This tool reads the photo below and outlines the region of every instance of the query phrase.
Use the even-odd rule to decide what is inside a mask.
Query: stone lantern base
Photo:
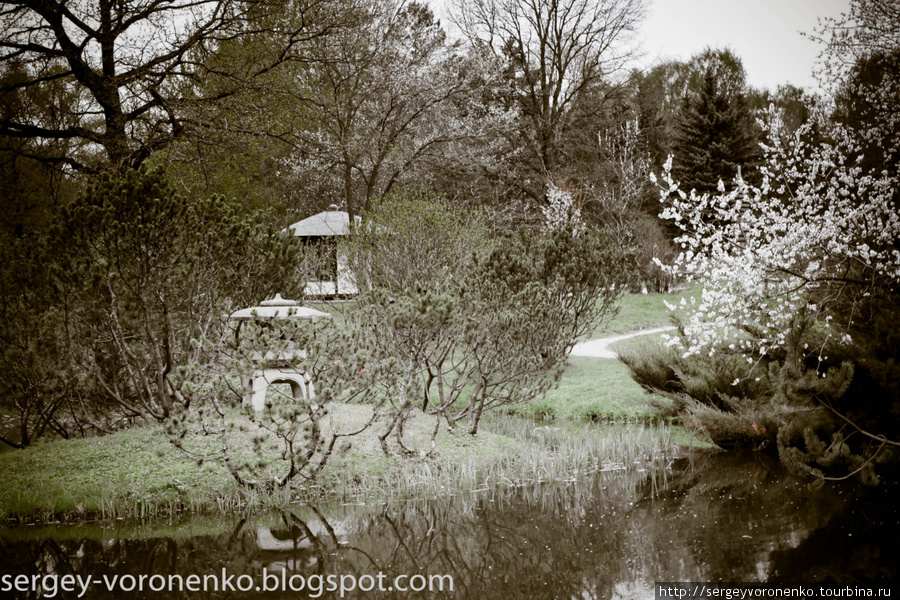
[[[251,404],[256,412],[264,409],[267,390],[271,384],[286,383],[290,385],[293,398],[299,400],[311,400],[315,398],[314,387],[308,376],[304,373],[289,367],[277,368],[255,369],[250,377],[243,375],[242,379],[245,391],[243,399],[243,405]]]

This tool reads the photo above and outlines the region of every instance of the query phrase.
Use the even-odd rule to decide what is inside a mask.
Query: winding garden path
[[[674,325],[648,329],[577,343],[574,347],[570,355],[577,356],[604,358],[609,358],[614,359],[619,356],[608,346],[620,341],[631,338],[646,335],[650,335],[675,329]]]

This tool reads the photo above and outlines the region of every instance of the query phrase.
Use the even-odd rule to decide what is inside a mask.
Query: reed
[[[486,452],[471,453],[457,460],[407,460],[396,464],[390,469],[360,469],[350,478],[344,478],[336,488],[342,501],[356,501],[382,499],[432,498],[455,494],[466,494],[498,489],[513,489],[540,484],[585,482],[601,473],[620,471],[631,474],[640,472],[656,481],[663,479],[679,452],[672,444],[672,429],[666,423],[601,426],[585,423],[580,424],[562,423],[551,425],[510,415],[486,416],[485,431],[516,442]]]

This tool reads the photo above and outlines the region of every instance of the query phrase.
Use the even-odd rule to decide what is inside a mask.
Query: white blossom
[[[897,176],[865,174],[858,162],[844,159],[862,154],[849,132],[820,115],[798,130],[789,140],[770,131],[760,187],[753,187],[741,181],[736,189],[709,195],[682,195],[671,175],[671,158],[667,161],[658,185],[664,206],[660,217],[672,221],[683,233],[675,242],[683,249],[669,269],[675,274],[705,282],[701,298],[682,299],[679,309],[686,314],[683,343],[686,355],[737,345],[749,356],[759,356],[783,346],[796,315],[808,314],[830,329],[839,326],[831,313],[840,294],[852,293],[867,298],[874,286],[890,289],[900,285],[900,256],[894,242],[900,238],[900,214],[891,197],[900,186]],[[848,345],[852,340],[849,331],[840,331],[829,339]],[[760,326],[752,336],[745,330],[746,323]],[[829,133],[815,138],[814,129]],[[847,273],[859,274],[849,283]]]
[[[546,194],[547,200],[547,205],[541,208],[547,230],[572,224],[575,226],[576,231],[582,231],[585,227],[581,216],[581,212],[574,195],[550,182],[547,186]]]

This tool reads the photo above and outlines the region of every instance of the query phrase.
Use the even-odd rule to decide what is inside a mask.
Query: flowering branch
[[[785,141],[778,134],[778,119],[767,119],[770,145],[764,147],[766,158],[761,186],[755,188],[738,178],[730,192],[721,181],[718,194],[685,194],[671,176],[672,158],[664,165],[661,188],[662,218],[673,221],[683,233],[676,241],[682,251],[668,269],[706,284],[700,302],[692,302],[685,331],[686,355],[737,346],[748,354],[764,354],[767,349],[784,345],[791,321],[803,310],[823,321],[823,327],[830,328],[835,317],[840,306],[895,289],[900,281],[900,253],[895,245],[900,236],[900,217],[892,197],[898,182],[889,173],[867,174],[859,164],[861,149],[844,127],[829,122],[821,114]],[[833,338],[849,344],[852,318],[840,319],[845,330]],[[748,335],[747,323],[759,324],[754,335]],[[816,132],[825,132],[820,141],[814,140]]]

